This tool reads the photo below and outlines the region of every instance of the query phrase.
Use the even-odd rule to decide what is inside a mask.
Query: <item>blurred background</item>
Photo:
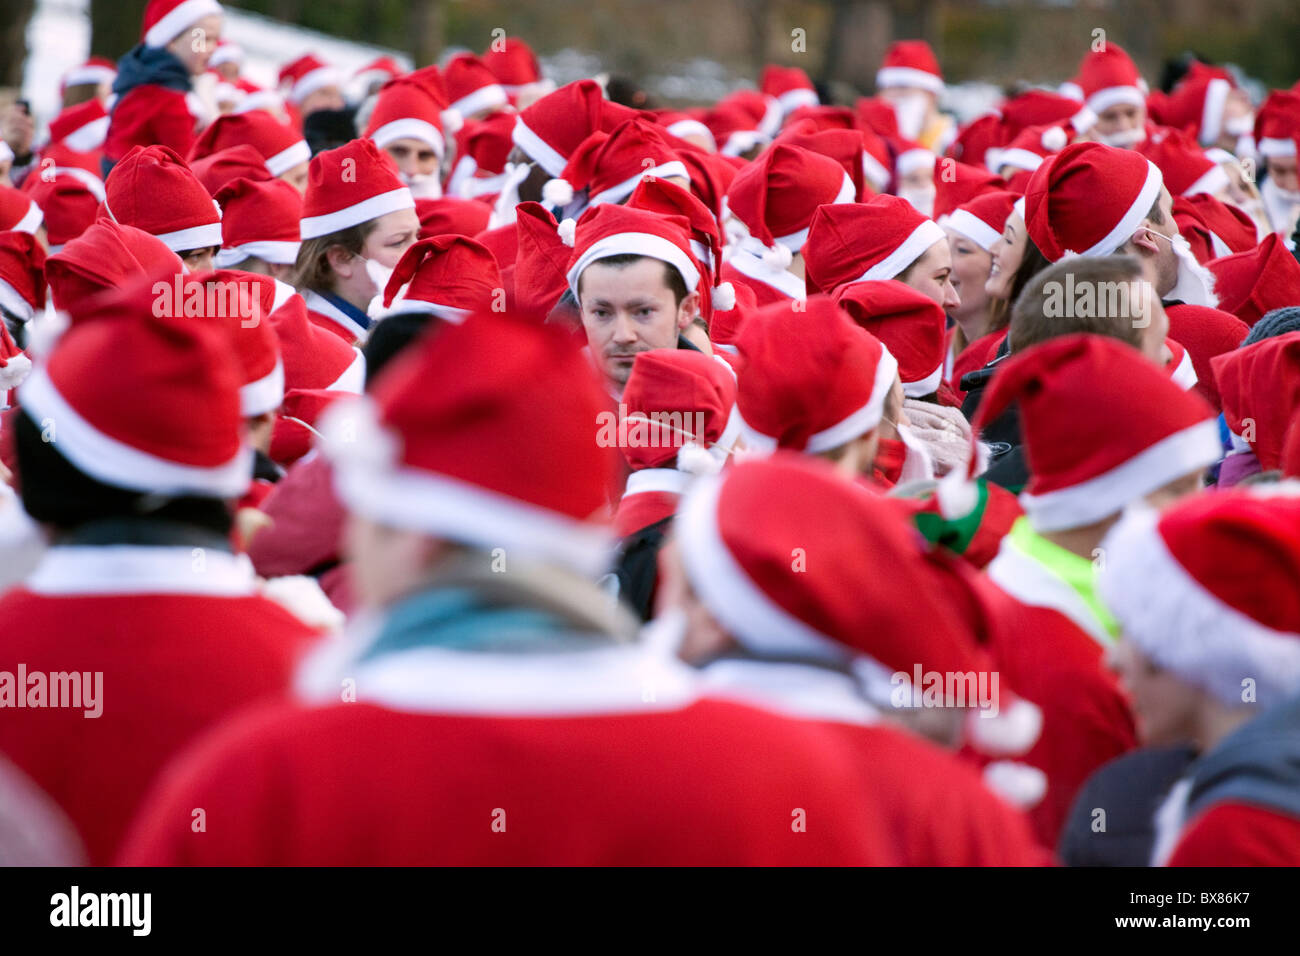
[[[1246,76],[1266,86],[1290,85],[1300,72],[1300,3],[1295,0],[874,0],[521,0],[225,0],[229,13],[226,34],[247,50],[246,74],[254,81],[273,86],[279,65],[310,49],[347,70],[385,51],[419,67],[467,49],[482,53],[497,31],[524,38],[538,51],[550,76],[559,82],[603,72],[627,78],[660,105],[681,105],[714,100],[755,79],[763,62],[800,65],[840,103],[868,91],[885,47],[895,38],[923,38],[932,43],[953,90],[946,105],[964,119],[980,110],[1001,88],[1023,80],[1052,86],[1070,77],[1099,30],[1131,54],[1154,87],[1159,86],[1167,63],[1192,50],[1207,62],[1237,65]],[[0,87],[20,88],[41,119],[57,110],[57,77],[91,53],[116,59],[137,42],[145,0],[0,0]]]

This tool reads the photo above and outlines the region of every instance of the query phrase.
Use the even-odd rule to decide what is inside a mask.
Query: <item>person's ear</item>
[[[1159,247],[1152,233],[1151,227],[1145,221],[1131,239],[1130,243],[1139,255],[1152,256],[1158,255]]]
[[[339,277],[345,279],[352,279],[356,256],[341,245],[331,245],[326,252],[327,260],[332,272]]]
[[[699,312],[700,295],[699,291],[693,291],[684,298],[679,306],[677,320],[678,331],[685,331],[690,325]]]

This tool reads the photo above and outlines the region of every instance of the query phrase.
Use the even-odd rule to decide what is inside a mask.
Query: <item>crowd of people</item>
[[[868,96],[835,105],[799,66],[768,65],[754,87],[693,108],[657,108],[629,83],[588,78],[557,87],[518,37],[409,72],[384,57],[350,78],[311,54],[284,65],[277,90],[248,82],[216,0],[149,0],[136,48],[68,73],[49,130],[9,122],[0,159],[0,698],[0,862],[107,865],[481,864],[1280,865],[1300,863],[1300,188],[1300,83],[1254,101],[1236,70],[1190,60],[1169,90],[1152,90],[1120,45],[1087,46],[1070,83],[1009,89],[997,109],[961,125],[941,109],[946,82],[924,41],[895,41]]]

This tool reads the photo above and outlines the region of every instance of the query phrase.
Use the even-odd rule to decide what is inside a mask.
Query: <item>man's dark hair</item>
[[[675,305],[679,306],[689,293],[686,287],[685,281],[677,269],[666,262],[662,263],[665,273],[665,283],[673,293]],[[592,264],[598,264],[612,266],[616,268],[624,268],[650,257],[637,254],[625,253],[597,259]],[[582,276],[579,276],[578,285],[579,296],[581,294]]]
[[[1010,352],[1016,353],[1057,336],[1078,333],[1095,333],[1118,339],[1136,347],[1141,345],[1142,330],[1134,323],[1139,302],[1133,302],[1131,293],[1143,289],[1137,283],[1146,281],[1141,264],[1135,256],[1118,255],[1102,257],[1074,256],[1051,265],[1033,278],[1014,302],[1008,337]],[[1093,308],[1075,309],[1074,303],[1065,298],[1063,290],[1092,291]],[[1155,289],[1147,288],[1147,294],[1154,300]]]

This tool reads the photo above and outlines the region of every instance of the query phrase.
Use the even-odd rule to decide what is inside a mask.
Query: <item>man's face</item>
[[[693,317],[695,294],[688,295],[679,306],[666,279],[666,264],[659,259],[643,258],[635,262],[620,266],[607,265],[599,261],[588,266],[579,278],[579,295],[582,320],[591,354],[606,377],[621,388],[628,380],[636,354],[653,349],[675,347],[679,331],[684,329]]]
[[[279,178],[284,180],[294,187],[301,194],[305,194],[309,176],[309,161],[304,161],[281,174]]]
[[[1140,140],[1133,138],[1143,129],[1146,119],[1146,108],[1130,103],[1118,103],[1100,112],[1092,131],[1101,141],[1106,142],[1111,138],[1118,137],[1111,145],[1122,146],[1131,146]]]
[[[1290,156],[1286,157],[1270,157],[1267,162],[1268,175],[1278,187],[1284,190],[1294,192],[1300,190],[1300,175],[1298,175],[1298,162],[1297,157]]]
[[[213,259],[218,247],[207,247],[188,251],[179,254],[186,268],[192,273],[207,271],[213,269]]]
[[[182,62],[193,76],[200,76],[206,71],[208,62],[218,46],[224,19],[216,14],[202,17],[167,45],[167,49]]]
[[[952,260],[948,240],[944,239],[936,242],[907,270],[906,278],[899,277],[903,282],[942,306],[945,311],[958,308],[962,303],[952,283]]]
[[[1143,314],[1141,320],[1147,323],[1141,330],[1139,346],[1140,351],[1152,362],[1163,367],[1166,361],[1166,350],[1165,343],[1169,330],[1169,320],[1158,295],[1149,282],[1142,280],[1140,284],[1139,304]]]
[[[1201,693],[1157,666],[1133,643],[1125,639],[1108,652],[1108,664],[1116,674],[1130,701],[1140,742],[1149,746],[1164,746],[1187,742],[1193,738]]]
[[[439,164],[438,155],[430,145],[420,140],[412,138],[400,138],[389,143],[384,148],[396,163],[401,173],[408,177],[415,176],[431,176],[438,172]]]

